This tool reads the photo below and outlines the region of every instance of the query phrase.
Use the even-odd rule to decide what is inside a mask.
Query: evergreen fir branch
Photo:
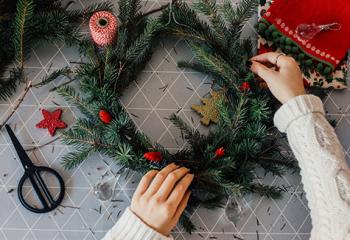
[[[59,10],[53,11],[36,13],[31,22],[29,27],[32,34],[32,38],[36,40],[36,45],[41,42],[51,42],[51,43],[64,41],[65,37],[65,34],[68,30],[71,35],[70,31],[71,27],[66,13]]]
[[[141,14],[140,12],[141,8],[140,0],[120,0],[119,3],[119,16],[118,16],[120,20],[123,24],[126,24],[134,22],[135,18]]]
[[[213,197],[203,200],[200,201],[201,206],[208,209],[213,209],[222,208],[224,207],[224,203],[221,201],[227,196],[223,194],[224,195],[216,195]]]
[[[232,115],[227,105],[224,101],[221,101],[217,103],[217,108],[219,113],[220,119],[220,120],[223,124],[223,126],[230,127],[233,125],[232,122]]]
[[[194,70],[202,73],[211,75],[214,79],[219,79],[223,77],[216,72],[211,71],[211,69],[209,69],[205,66],[200,63],[195,62],[191,62],[179,61],[177,64],[179,68],[186,68]]]
[[[158,20],[150,20],[146,26],[144,31],[128,49],[126,52],[125,60],[128,62],[134,62],[138,64],[141,63],[144,58],[144,55],[149,51],[152,46],[152,42],[154,38],[159,31],[161,29],[162,25]]]
[[[207,51],[202,47],[193,43],[190,44],[190,45],[193,52],[197,60],[206,68],[208,72],[212,73],[215,76],[221,76],[221,77],[225,82],[228,87],[233,87],[237,90],[240,90],[239,89],[236,82],[235,81],[238,77],[237,72],[223,60],[220,56],[214,55],[211,53]]]
[[[263,185],[258,183],[256,184],[251,184],[247,189],[252,192],[255,193],[260,194],[258,195],[269,197],[267,198],[279,199],[282,197],[282,193],[286,190],[280,187]]]
[[[169,119],[177,128],[181,130],[184,135],[184,139],[191,141],[194,141],[199,139],[200,138],[200,134],[198,131],[194,130],[189,126],[179,117],[175,114],[172,114]],[[191,145],[191,142],[190,143]]]
[[[196,10],[203,13],[204,14],[208,17],[215,32],[216,39],[219,44],[223,47],[227,47],[228,41],[229,37],[231,36],[225,35],[229,32],[224,21],[218,10],[216,0],[199,0],[193,5]]]
[[[40,87],[49,83],[57,79],[58,77],[63,76],[64,76],[70,79],[72,77],[70,76],[73,72],[72,69],[70,67],[66,66],[66,67],[59,69],[58,69],[54,71],[50,74],[45,76],[41,82],[37,84],[33,84],[33,87]]]
[[[253,15],[257,13],[258,5],[258,0],[243,0],[238,4],[236,8],[234,8],[230,2],[231,1],[225,0],[224,4],[222,5],[221,12],[222,12],[224,16],[226,21],[230,24],[231,37],[235,39],[239,38],[239,36],[243,27],[246,23]]]
[[[79,149],[79,150],[75,152],[71,152],[67,154],[62,158],[62,162],[61,162],[64,168],[68,170],[75,168],[81,164],[89,155],[93,150],[93,148],[82,148],[84,149]]]
[[[0,79],[0,99],[5,100],[12,95],[12,93],[16,90],[17,84],[17,83],[16,79],[13,79],[9,78],[7,79]]]
[[[129,145],[123,144],[119,144],[115,152],[116,154],[116,159],[123,165],[128,165],[126,164],[134,159],[135,159],[135,155],[132,153],[132,149]]]
[[[12,94],[15,90],[19,82],[19,81],[23,79],[23,73],[21,70],[17,69],[11,69],[9,74],[11,75],[7,78],[1,78],[0,76],[0,99],[5,100],[12,95]],[[0,72],[1,74],[1,69]]]
[[[184,212],[181,216],[179,220],[180,225],[184,227],[185,231],[189,233],[190,234],[197,229],[196,228],[196,227],[191,220],[188,214],[189,213]]]
[[[26,52],[28,47],[27,44],[27,34],[28,36],[27,29],[29,23],[30,23],[32,16],[33,18],[34,5],[32,0],[18,0],[15,20],[14,23],[14,31],[13,35],[15,54],[15,58],[16,64],[18,69],[22,70],[24,66],[24,56]]]
[[[93,13],[94,13],[98,11],[107,11],[112,12],[113,10],[113,4],[109,1],[98,1],[100,2],[90,5],[83,9],[71,10],[67,12],[67,15],[71,23],[80,23],[78,22],[89,20]]]
[[[235,129],[236,128],[242,125],[243,121],[246,119],[247,111],[246,104],[248,100],[247,100],[246,96],[245,96],[241,94],[238,98],[239,99],[237,103],[233,105],[231,102],[231,108],[232,106],[234,113],[231,115],[233,115],[233,119],[231,121],[232,123],[231,128]]]
[[[57,90],[58,93],[67,101],[78,107],[79,110],[88,117],[92,119],[96,118],[97,113],[94,112],[89,106],[86,102],[82,101],[79,95],[80,94],[77,94],[73,88],[69,86],[63,86],[58,89]]]

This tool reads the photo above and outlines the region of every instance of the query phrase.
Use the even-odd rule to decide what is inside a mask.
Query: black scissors
[[[29,158],[25,151],[19,142],[12,130],[8,125],[5,125],[6,129],[8,133],[25,170],[24,174],[20,180],[18,186],[17,190],[19,199],[21,203],[24,207],[30,211],[37,213],[45,213],[50,211],[54,209],[59,206],[62,201],[64,197],[65,191],[65,187],[64,182],[61,176],[54,170],[50,168],[41,166],[35,166]],[[36,204],[29,204],[24,197],[23,193],[23,189],[24,183],[28,179],[33,187],[36,194],[42,206],[40,207],[34,205]],[[58,197],[54,198],[50,192],[41,175],[40,174],[46,172],[52,175],[57,179],[59,184],[59,188]]]

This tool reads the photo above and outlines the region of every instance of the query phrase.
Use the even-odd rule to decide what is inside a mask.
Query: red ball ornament
[[[224,156],[225,154],[225,149],[223,147],[219,147],[221,148],[216,149],[215,154],[215,158],[219,158]]]
[[[66,128],[67,126],[68,125],[64,122],[60,120],[61,115],[62,113],[62,109],[58,109],[52,112],[50,112],[44,109],[42,109],[42,114],[44,118],[44,119],[37,124],[36,125],[37,128],[47,128],[51,136],[54,136],[55,133],[57,128]]]
[[[163,156],[162,156],[161,152],[148,152],[144,153],[144,158],[150,161],[151,162],[159,162],[163,160]]]
[[[245,91],[249,91],[251,88],[249,83],[247,82],[243,82],[241,86],[240,87],[240,91],[245,92]]]
[[[99,112],[99,117],[102,122],[106,124],[109,124],[112,120],[113,119],[111,115],[108,111],[104,110],[101,109]]]

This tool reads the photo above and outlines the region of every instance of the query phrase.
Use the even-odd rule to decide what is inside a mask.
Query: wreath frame
[[[256,175],[256,168],[261,168],[270,173],[281,176],[286,170],[297,170],[296,162],[288,156],[282,154],[280,146],[273,136],[272,111],[273,101],[268,92],[262,89],[249,69],[248,62],[254,53],[254,46],[251,40],[240,40],[242,29],[257,9],[257,2],[252,0],[243,0],[237,8],[227,2],[221,7],[213,0],[200,0],[191,7],[182,2],[175,1],[169,6],[164,6],[159,17],[150,19],[148,14],[141,11],[141,2],[137,0],[120,0],[119,5],[119,22],[118,37],[114,43],[104,48],[98,48],[89,37],[82,38],[79,44],[79,51],[84,61],[73,70],[67,67],[55,71],[44,79],[44,83],[50,82],[62,75],[72,80],[78,80],[83,97],[72,87],[65,84],[57,89],[59,94],[78,108],[84,116],[78,119],[73,127],[62,134],[62,141],[66,144],[75,146],[76,150],[63,157],[63,165],[67,170],[78,166],[93,152],[98,151],[112,158],[119,164],[137,172],[144,173],[152,169],[160,169],[172,162],[190,169],[195,178],[190,188],[192,192],[188,205],[180,220],[181,224],[187,232],[191,232],[196,228],[190,219],[191,214],[199,205],[210,209],[224,206],[224,201],[229,195],[242,196],[247,193],[255,193],[274,198],[281,197],[283,188],[261,184]],[[160,38],[170,35],[187,40],[196,59],[194,63],[180,62],[178,67],[187,67],[203,73],[210,74],[215,80],[214,85],[225,92],[226,101],[220,101],[217,105],[220,118],[219,123],[206,136],[190,127],[174,113],[170,118],[173,124],[180,129],[188,143],[187,147],[175,153],[171,153],[157,143],[153,143],[148,137],[138,130],[119,100],[123,90],[135,79],[149,61]],[[198,14],[204,14],[207,20],[201,20]],[[224,154],[214,154],[219,149],[224,150]],[[101,117],[101,110],[109,121]]]

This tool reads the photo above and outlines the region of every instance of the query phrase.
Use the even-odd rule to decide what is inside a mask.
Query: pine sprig
[[[79,150],[75,152],[71,152],[67,154],[63,157],[61,162],[65,169],[73,169],[80,165],[89,155],[92,151],[94,149],[90,148],[85,148],[87,149],[79,149]]]
[[[14,23],[14,30],[15,28],[13,39],[14,39],[15,59],[17,66],[18,69],[22,70],[24,65],[24,58],[25,52],[28,46],[27,45],[27,36],[28,34],[26,30],[33,16],[34,9],[34,5],[32,0],[19,0],[17,4],[17,11]]]
[[[154,38],[161,28],[162,27],[161,23],[157,20],[150,20],[145,29],[143,33],[139,37],[129,48],[126,52],[125,60],[128,62],[134,62],[137,64],[141,63],[144,58],[145,53],[147,53],[152,46],[152,42]]]

